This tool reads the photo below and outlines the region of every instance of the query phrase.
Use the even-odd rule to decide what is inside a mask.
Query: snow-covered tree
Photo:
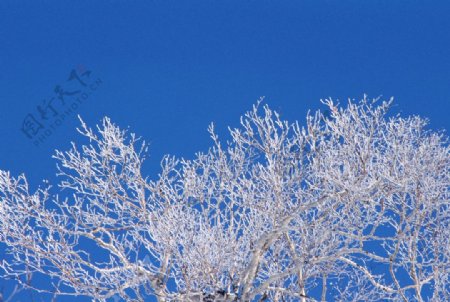
[[[161,172],[153,180],[144,176],[141,170],[147,147],[133,135],[120,129],[107,118],[94,130],[82,122],[79,132],[90,140],[79,148],[74,142],[70,151],[56,151],[60,193],[47,184],[32,192],[24,175],[15,177],[4,171],[0,171],[0,240],[7,248],[8,256],[0,262],[3,276],[13,277],[27,287],[54,295],[87,296],[98,302],[119,298],[129,301],[337,301],[450,301],[450,219],[449,204],[450,162],[448,141],[445,134],[426,130],[427,121],[417,116],[405,118],[387,115],[391,103],[365,99],[341,107],[326,99],[329,114],[308,114],[304,127],[285,121],[274,111],[259,102],[241,118],[241,126],[230,130],[230,141],[220,141],[212,125],[208,128],[214,145],[205,153],[199,153],[191,160],[166,156],[161,163]],[[30,274],[48,279],[48,286],[39,287],[28,281]]]

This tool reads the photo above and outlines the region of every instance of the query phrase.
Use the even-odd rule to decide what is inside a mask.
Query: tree
[[[12,276],[20,281],[31,273],[45,276],[53,282],[51,288],[35,288],[55,295],[84,295],[101,302],[118,296],[126,300],[143,301],[150,297],[162,301],[450,301],[450,281],[449,148],[446,135],[426,129],[427,122],[419,117],[387,116],[391,102],[369,101],[365,96],[362,101],[341,107],[328,100],[329,114],[308,114],[305,127],[282,120],[278,114],[260,102],[242,117],[240,128],[230,129],[230,142],[220,142],[212,124],[208,129],[214,144],[207,153],[197,153],[192,161],[166,156],[161,163],[161,171],[155,181],[145,178],[140,171],[148,147],[133,135],[119,129],[107,117],[95,132],[83,122],[79,132],[90,140],[79,149],[74,143],[68,152],[57,151],[60,194],[47,184],[31,193],[24,175],[14,177],[4,171],[0,171],[0,241],[6,245],[10,256],[1,261],[3,276]],[[22,281],[24,286],[33,287],[31,283]]]

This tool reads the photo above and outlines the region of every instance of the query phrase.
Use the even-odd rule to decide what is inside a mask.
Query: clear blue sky
[[[270,106],[280,111],[285,118],[302,122],[308,109],[321,108],[319,100],[326,97],[340,98],[343,102],[349,97],[360,98],[365,92],[371,96],[395,97],[396,111],[406,115],[417,114],[430,118],[432,128],[449,129],[450,89],[450,6],[448,1],[177,1],[91,1],[0,0],[0,134],[0,169],[9,170],[16,175],[24,171],[35,186],[43,179],[54,180],[55,163],[51,156],[55,148],[67,149],[70,141],[79,138],[74,128],[79,125],[76,115],[80,114],[88,124],[96,124],[105,114],[122,127],[128,127],[151,143],[150,156],[145,171],[153,178],[163,154],[191,157],[194,152],[206,149],[210,143],[206,128],[210,122],[215,121],[220,135],[228,125],[237,126],[240,116],[263,94]],[[68,81],[72,69],[80,76],[83,71],[91,71],[90,75],[80,79],[86,82],[100,78],[102,82],[76,110],[61,123],[45,141],[37,146],[20,130],[28,113],[40,118],[38,108],[55,96],[54,105],[59,114],[63,107],[54,89],[59,84],[68,93],[85,89],[72,73],[72,81]],[[47,119],[40,124],[48,128],[53,114],[47,110]],[[73,96],[67,94],[66,107],[73,102]]]

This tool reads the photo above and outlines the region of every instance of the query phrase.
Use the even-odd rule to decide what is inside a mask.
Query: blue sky
[[[329,97],[337,99],[360,98],[365,92],[370,96],[395,97],[395,111],[406,115],[417,114],[430,118],[433,129],[448,129],[450,124],[448,117],[450,106],[450,4],[445,1],[281,1],[84,1],[44,1],[0,0],[0,133],[0,169],[9,170],[16,175],[25,171],[34,187],[44,179],[54,180],[55,162],[51,157],[55,148],[67,149],[71,140],[79,140],[74,127],[80,125],[75,115],[80,114],[87,123],[93,125],[106,115],[120,126],[127,127],[150,142],[150,156],[144,172],[153,177],[164,154],[192,157],[194,152],[207,149],[210,143],[206,128],[210,122],[215,122],[222,137],[228,125],[237,126],[241,115],[261,96],[286,119],[304,121],[307,110],[322,108],[319,99]],[[72,70],[77,72],[92,71],[88,80],[101,79],[101,85],[37,147],[21,130],[24,120],[28,114],[38,115],[37,107],[54,97],[55,85],[68,85],[67,91],[75,91],[76,81],[67,81]]]

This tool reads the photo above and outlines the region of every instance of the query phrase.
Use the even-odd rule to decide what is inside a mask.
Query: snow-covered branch
[[[41,288],[30,282],[23,285],[54,295],[84,295],[99,301],[120,297],[125,300],[143,301],[151,295],[161,301],[340,301],[418,300],[448,301],[450,293],[449,147],[446,135],[426,129],[426,121],[418,117],[387,116],[391,101],[382,102],[365,98],[341,108],[331,100],[324,101],[331,115],[309,114],[304,127],[285,121],[274,111],[259,102],[241,118],[241,127],[230,129],[230,142],[221,141],[211,125],[209,131],[214,145],[205,153],[199,153],[191,160],[166,156],[161,163],[161,172],[155,179],[142,176],[142,166],[148,147],[135,136],[120,129],[107,118],[94,131],[83,122],[79,131],[89,142],[79,147],[74,143],[69,151],[56,151],[60,181],[56,188],[46,184],[34,191],[30,189],[24,174],[17,177],[0,170],[0,241],[7,246],[8,256],[0,262],[2,273],[20,280],[31,274],[45,275],[51,287]]]

